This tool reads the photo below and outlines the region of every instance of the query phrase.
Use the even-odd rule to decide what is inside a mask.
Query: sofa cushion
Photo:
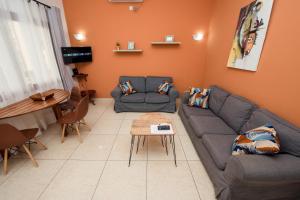
[[[234,135],[220,135],[213,134],[209,135],[204,135],[203,138],[203,143],[206,148],[219,169],[222,170],[224,170],[225,169],[227,160],[231,157],[231,148],[234,140],[236,136]]]
[[[156,93],[146,93],[145,102],[148,103],[168,103],[170,100],[169,96],[167,95]]]
[[[127,96],[123,95],[121,98],[121,102],[128,103],[144,103],[145,101],[145,95],[146,97],[145,93],[134,93],[136,94],[131,94]]]
[[[216,116],[211,110],[207,109],[200,109],[195,107],[191,107],[185,104],[180,105],[183,106],[180,108],[184,111],[183,112],[187,118],[190,118],[192,116],[207,116],[216,117]]]
[[[130,81],[130,82],[135,90],[139,93],[142,93],[146,91],[145,81],[145,77],[131,76],[121,76],[119,80],[119,83],[124,83],[122,82]]]
[[[136,93],[136,91],[132,85],[130,81],[125,81],[127,82],[120,83],[119,86],[121,89],[123,94],[127,95],[126,96],[131,94]]]
[[[190,119],[190,124],[197,137],[201,138],[206,134],[229,134],[236,135],[235,131],[228,126],[222,119],[217,117],[201,116],[191,116]]]
[[[161,77],[153,76],[149,76],[147,77],[146,78],[146,91],[149,92],[157,92],[158,90],[158,88],[163,81],[166,81],[170,83],[173,83],[173,81],[171,77]]]
[[[280,148],[279,139],[276,131],[273,126],[269,123],[267,124],[259,127],[248,131],[238,136],[237,137],[234,141],[232,148],[232,155],[236,155],[234,156],[245,154],[256,154],[263,155],[261,154],[272,155],[277,154],[280,152]]]
[[[163,81],[159,86],[157,89],[158,93],[161,94],[168,94],[170,89],[171,89],[173,85],[167,81]]]
[[[210,86],[210,95],[208,101],[209,108],[216,114],[219,114],[219,112],[223,105],[226,99],[230,94],[222,89],[216,86],[212,86],[211,88]]]
[[[190,95],[188,104],[189,106],[198,107],[204,109],[208,109],[208,100],[210,92],[210,90],[205,88],[205,89],[196,88],[192,87],[190,90]]]
[[[239,132],[241,128],[246,122],[250,117],[253,111],[256,107],[253,103],[244,98],[239,96],[231,95],[226,100],[220,111],[219,116],[233,129],[237,132]]]
[[[227,162],[226,167],[224,174],[225,178],[229,181],[229,184],[236,184],[240,185],[241,182],[260,183],[258,182],[273,183],[278,181],[281,183],[296,182],[300,183],[300,158],[287,154],[279,154],[274,156],[260,155],[251,155],[231,156]]]
[[[289,153],[296,156],[300,157],[300,128],[296,127],[272,113],[265,109],[259,109],[254,111],[250,118],[244,126],[242,127],[242,131],[246,132],[247,131],[267,123],[271,123],[275,129],[278,135],[280,142],[280,151],[282,152]]]

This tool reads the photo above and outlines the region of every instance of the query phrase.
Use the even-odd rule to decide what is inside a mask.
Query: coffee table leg
[[[141,136],[138,136],[137,146],[136,153],[137,155],[138,152],[140,141]]]
[[[171,135],[169,136],[170,144],[172,144],[172,136]]]
[[[143,143],[143,147],[144,147],[146,136],[144,136]]]
[[[161,136],[161,141],[163,148],[164,146],[164,136]]]
[[[173,152],[175,165],[177,167],[176,155],[175,142],[175,138],[173,134],[172,139],[173,143],[172,141]]]
[[[165,144],[166,152],[168,156],[168,144],[167,146],[168,143],[167,136],[164,136]]]
[[[132,135],[131,144],[130,152],[129,163],[128,167],[130,167],[130,166],[132,155],[134,145],[135,137],[136,136]]]

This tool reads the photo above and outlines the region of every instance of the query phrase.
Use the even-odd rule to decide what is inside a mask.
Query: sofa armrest
[[[227,181],[231,185],[238,185],[241,183],[263,183],[282,182],[280,183],[300,182],[300,158],[287,154],[280,154],[275,156],[257,155],[248,155],[232,156],[227,162],[225,170],[224,175]]]
[[[182,96],[181,99],[182,104],[188,104],[189,99],[190,97],[189,92],[185,91]]]
[[[170,97],[171,101],[176,101],[176,98],[179,97],[179,94],[175,87],[173,87],[169,90],[168,95]]]
[[[115,100],[119,100],[122,95],[122,91],[119,86],[116,86],[112,92],[111,91],[111,95]]]

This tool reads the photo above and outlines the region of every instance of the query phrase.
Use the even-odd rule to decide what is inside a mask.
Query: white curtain
[[[18,101],[27,97],[34,93],[45,91],[54,88],[63,88],[61,79],[56,60],[51,39],[46,10],[47,8],[32,1],[30,3],[26,0],[0,0],[0,107],[3,107],[11,103]]]
[[[47,14],[49,22],[49,25],[51,33],[53,44],[54,50],[56,57],[58,65],[59,70],[62,77],[62,82],[65,89],[71,92],[71,91],[74,86],[74,81],[72,77],[72,72],[71,67],[70,65],[66,65],[64,64],[62,55],[61,48],[62,47],[68,46],[63,27],[63,23],[62,22],[60,9],[56,7],[51,7],[51,9],[47,9]]]

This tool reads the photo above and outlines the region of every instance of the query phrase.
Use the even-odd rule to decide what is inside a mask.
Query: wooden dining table
[[[52,89],[46,92],[52,93],[54,93],[54,96],[44,101],[34,101],[30,98],[27,98],[18,102],[9,105],[5,107],[0,109],[0,120],[19,116],[45,109],[49,108],[53,108],[55,114],[57,118],[60,116],[58,104],[65,100],[69,98],[70,94],[69,92],[62,89]]]
[[[31,113],[45,109],[50,108],[52,108],[57,119],[62,115],[62,114],[58,105],[65,100],[69,98],[70,94],[69,92],[62,89],[52,89],[48,91],[45,92],[50,93],[54,93],[54,96],[44,101],[35,101],[30,98],[27,98],[18,102],[9,105],[5,107],[0,109],[0,120],[2,119],[6,119],[15,117]],[[3,157],[3,153],[1,150],[0,153]]]

